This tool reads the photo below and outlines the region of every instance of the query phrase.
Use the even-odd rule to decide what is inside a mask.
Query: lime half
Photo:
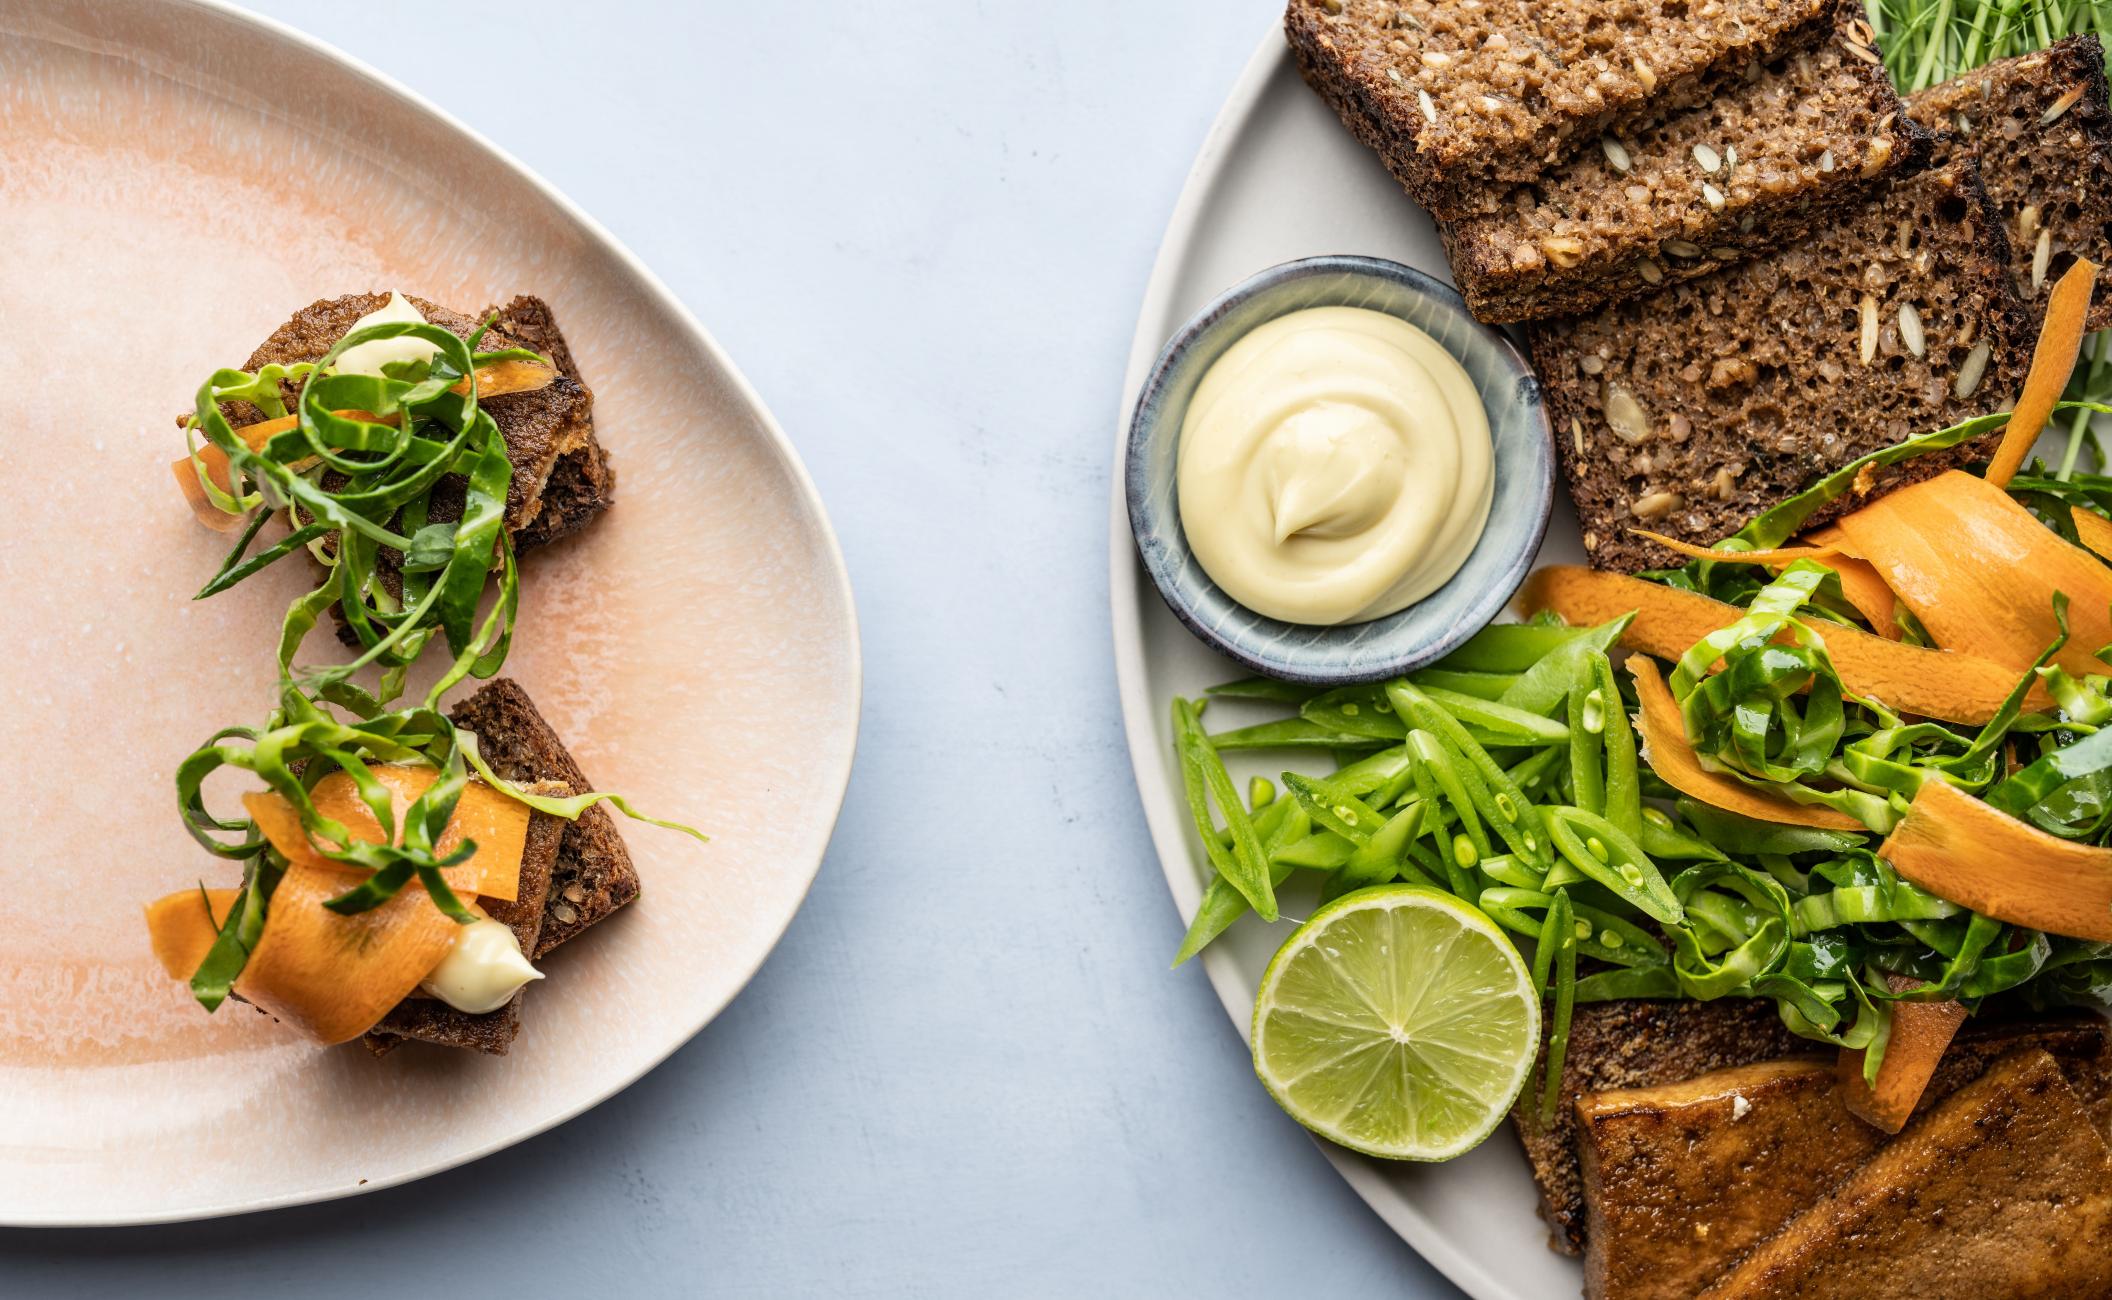
[[[1454,897],[1424,888],[1396,886],[1359,891],[1323,908],[1296,931],[1271,961],[1259,991],[1251,1040],[1257,1074],[1277,1102],[1305,1127],[1343,1146],[1384,1158],[1430,1161],[1452,1159],[1479,1144],[1501,1121],[1531,1073],[1540,1037],[1540,1004],[1527,967],[1509,940],[1483,914]]]

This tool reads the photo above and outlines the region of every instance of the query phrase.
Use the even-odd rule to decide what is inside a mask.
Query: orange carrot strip
[[[2006,487],[2028,456],[2066,388],[2079,356],[2098,269],[2089,259],[2079,259],[2060,279],[2052,292],[2027,380],[1985,476],[1995,487]]]
[[[1704,768],[1687,740],[1679,708],[1653,661],[1642,654],[1630,657],[1628,667],[1635,680],[1640,704],[1639,727],[1645,758],[1652,770],[1680,792],[1705,803],[1758,820],[1825,829],[1860,831],[1867,829],[1855,819],[1829,808],[1802,805],[1748,786],[1733,777]]]
[[[1829,525],[1807,535],[1809,542],[1832,547],[1836,553],[1822,562],[1837,573],[1845,598],[1871,626],[1872,631],[1888,640],[1899,641],[1904,637],[1897,619],[1897,598],[1874,567],[1863,557],[1852,552],[1852,545],[1838,527]]]
[[[1943,649],[1977,655],[2019,674],[2031,667],[2057,632],[2051,601],[2056,592],[2067,593],[2072,636],[2054,660],[2074,675],[2105,671],[2092,652],[2112,641],[2112,570],[2090,553],[2063,540],[2000,487],[1960,471],[1949,471],[1881,498],[1840,520],[1841,527]]]
[[[1813,529],[1806,534],[1805,541],[1811,545],[1824,546],[1848,558],[1867,559],[1853,548],[1853,544],[1836,524],[1826,524]]]
[[[245,523],[244,515],[231,515],[215,506],[200,483],[198,470],[190,456],[174,461],[172,467],[182,493],[199,521],[215,531],[232,531]],[[221,492],[231,494],[233,490],[230,463],[225,451],[208,441],[198,448],[197,461]],[[238,427],[234,431],[251,451],[257,451],[273,436],[298,426],[298,416],[289,415]],[[368,411],[347,409],[334,414],[380,423],[394,424],[396,417],[379,417]]]
[[[2070,513],[2081,543],[2088,549],[2102,558],[2112,559],[2112,521],[2090,510],[2071,507]]]
[[[417,986],[453,945],[460,928],[437,909],[422,889],[407,889],[380,907],[349,917],[331,911],[322,904],[342,891],[346,880],[342,872],[292,865],[273,892],[263,932],[234,988],[242,997],[326,1044],[345,1042],[367,1031]],[[153,949],[172,978],[188,981],[214,940],[215,929],[196,888],[159,899],[146,909]],[[210,890],[213,911],[222,921],[233,902],[234,890]]]
[[[511,902],[517,900],[519,873],[530,815],[529,807],[473,780],[462,792],[453,815],[436,844],[436,852],[444,857],[468,838],[478,845],[476,853],[468,862],[441,872],[455,891]],[[293,862],[342,873],[358,870],[324,857],[309,841],[297,810],[284,798],[268,791],[243,795],[243,803],[272,845]],[[361,799],[349,775],[338,771],[318,782],[310,794],[320,814],[345,825],[354,841],[379,844],[383,838],[379,823]],[[392,792],[399,844],[404,810],[438,778],[432,766],[375,765],[373,775]]]
[[[219,923],[225,921],[239,891],[232,888],[205,890],[190,888],[164,897],[146,906],[146,915],[153,951],[170,978],[188,981],[204,960],[216,938]],[[211,911],[206,910],[209,898]]]
[[[1886,1133],[1899,1133],[1910,1117],[1966,1015],[1965,1007],[1954,999],[1938,1002],[1897,1001],[1891,1004],[1892,1023],[1874,1086],[1865,1080],[1865,1050],[1842,1048],[1836,1065],[1848,1110]],[[1921,986],[1926,982],[1896,975],[1885,976],[1895,994]]]
[[[1800,559],[1821,559],[1833,555],[1835,547],[1822,545],[1804,546],[1748,551],[1724,551],[1710,549],[1643,529],[1630,529],[1630,533],[1692,558],[1735,563],[1748,563],[1766,565],[1785,565]]]
[[[479,367],[475,374],[479,399],[540,390],[555,382],[558,373],[553,367],[537,362],[506,360]],[[457,382],[450,391],[460,394],[468,393],[469,385],[467,379]]]
[[[1905,645],[1841,625],[1812,620],[1805,623],[1822,638],[1833,663],[1850,693],[1880,701],[1897,711],[1953,722],[1979,724],[1993,718],[2016,683],[2017,674],[1992,661],[1972,655]],[[1675,661],[1706,636],[1739,621],[1745,611],[1713,599],[1630,576],[1569,566],[1552,566],[1533,573],[1516,602],[1524,613],[1553,610],[1574,626],[1595,625],[1634,611],[1636,616],[1620,640],[1625,647]],[[2044,691],[2035,687],[2033,699],[2046,708]]]
[[[1923,783],[1906,816],[1878,851],[1904,878],[1943,898],[2003,922],[2081,939],[2112,942],[2112,849],[2089,846],[2050,835],[1934,778]]]

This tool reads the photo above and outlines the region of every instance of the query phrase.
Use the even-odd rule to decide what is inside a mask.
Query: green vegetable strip
[[[1605,817],[1629,836],[1641,836],[1643,810],[1639,772],[1637,740],[1609,660],[1603,653],[1593,657],[1592,665],[1597,691],[1604,702],[1603,738],[1605,745]]]
[[[1387,883],[1404,872],[1421,883],[1422,871],[1407,861],[1407,846],[1417,835],[1424,820],[1426,804],[1416,801],[1392,817],[1365,844],[1361,844],[1323,889],[1323,902],[1357,889]]]
[[[1179,967],[1203,950],[1251,908],[1246,898],[1221,874],[1210,880],[1172,966]],[[1295,868],[1277,862],[1275,854],[1305,835],[1311,821],[1294,800],[1275,801],[1255,817],[1255,828],[1270,852],[1272,889],[1281,886]]]
[[[1427,689],[1438,688],[1484,700],[1501,701],[1519,679],[1516,674],[1468,672],[1432,668],[1421,670],[1409,675],[1411,681]]]
[[[1525,710],[1431,686],[1419,688],[1430,701],[1442,707],[1459,723],[1477,725],[1489,736],[1506,738],[1499,743],[1527,745],[1558,744],[1568,740],[1568,727]]]
[[[1221,684],[1207,688],[1206,694],[1215,698],[1254,700],[1297,705],[1321,693],[1321,689],[1262,677],[1251,677],[1237,681]]]
[[[1572,866],[1645,914],[1669,925],[1683,920],[1683,908],[1674,891],[1638,843],[1609,820],[1583,809],[1559,807],[1546,809],[1546,823],[1558,851]]]
[[[1303,718],[1291,718],[1215,734],[1211,739],[1220,752],[1256,749],[1338,749],[1380,748],[1386,742],[1368,736],[1331,729]]]
[[[1536,809],[1510,777],[1457,721],[1427,694],[1404,680],[1390,684],[1386,689],[1396,711],[1422,729],[1435,733],[1457,759],[1464,760],[1463,773],[1478,779],[1489,795],[1484,813],[1511,848],[1524,862],[1541,867],[1551,864],[1551,853]]]
[[[1453,671],[1519,674],[1527,671],[1552,651],[1570,642],[1591,635],[1592,630],[1528,624],[1493,624],[1476,633],[1458,649],[1441,659],[1436,668]]]
[[[1547,1044],[1545,1074],[1538,1113],[1542,1128],[1552,1124],[1555,1117],[1577,986],[1577,941],[1568,892],[1558,890],[1544,926],[1541,944],[1536,949],[1536,987],[1547,988],[1548,975],[1552,975],[1552,1026]],[[1538,966],[1542,947],[1552,953],[1550,972],[1542,972]]]
[[[1567,714],[1572,800],[1578,806],[1603,817],[1606,810],[1605,762],[1607,702],[1588,664],[1580,664],[1573,676],[1567,698]],[[1611,704],[1614,712],[1621,710],[1616,696]]]
[[[1504,705],[1538,715],[1546,715],[1562,704],[1578,674],[1595,655],[1601,657],[1616,644],[1633,619],[1632,613],[1588,629],[1559,646],[1517,677],[1515,682],[1498,700]]]
[[[1283,774],[1283,784],[1306,810],[1316,824],[1343,837],[1358,847],[1367,844],[1387,819],[1332,781],[1288,772]]]
[[[1265,853],[1224,766],[1203,735],[1195,704],[1178,697],[1174,702],[1175,726],[1181,742],[1184,792],[1208,857],[1219,876],[1229,881],[1264,920],[1274,920],[1278,914]],[[1233,842],[1229,849],[1220,843],[1210,808],[1212,798],[1226,818]]]
[[[1409,748],[1419,761],[1415,770],[1419,791],[1424,802],[1434,805],[1442,798],[1478,858],[1492,856],[1494,848],[1460,768],[1440,740],[1430,732],[1416,730],[1409,735]]]

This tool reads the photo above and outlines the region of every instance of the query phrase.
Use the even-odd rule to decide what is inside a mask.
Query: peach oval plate
[[[640,1076],[700,1030],[749,980],[792,918],[817,871],[849,777],[859,711],[860,663],[849,580],[820,502],[793,449],[731,363],[668,291],[591,220],[489,144],[383,77],[282,27],[214,4],[125,0],[17,0],[0,13],[0,321],[0,372],[10,377],[0,464],[12,496],[0,559],[0,766],[11,799],[0,869],[9,900],[0,957],[0,1223],[110,1224],[194,1218],[318,1200],[399,1183],[482,1156],[576,1115]],[[307,575],[292,563],[206,603],[191,602],[227,541],[194,525],[169,480],[177,414],[211,368],[238,361],[292,311],[317,298],[392,286],[471,310],[528,291],[552,303],[597,397],[597,427],[620,473],[616,506],[585,535],[528,559],[511,674],[527,686],[598,785],[711,831],[711,845],[634,823],[625,828],[645,885],[639,903],[551,957],[509,1057],[418,1049],[380,1061],[355,1048],[319,1051],[239,1005],[209,1017],[158,972],[145,939],[141,904],[200,875],[221,884],[227,870],[191,844],[175,816],[174,766],[214,730],[267,712],[277,623]]]

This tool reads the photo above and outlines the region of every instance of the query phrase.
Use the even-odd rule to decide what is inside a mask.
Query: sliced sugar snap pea
[[[1685,912],[1673,890],[1639,844],[1608,819],[1575,807],[1551,807],[1545,810],[1548,829],[1563,858],[1579,871],[1660,922],[1670,925],[1682,921]]]

